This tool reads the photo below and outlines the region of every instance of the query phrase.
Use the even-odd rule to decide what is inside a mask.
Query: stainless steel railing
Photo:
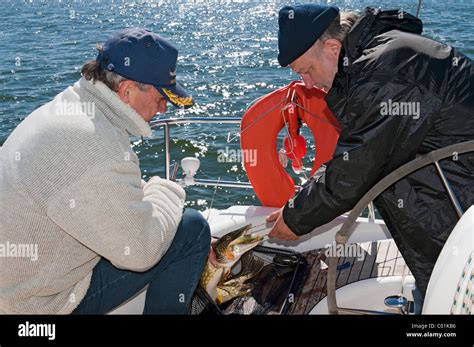
[[[171,126],[182,124],[195,124],[199,123],[204,124],[236,124],[240,125],[241,119],[240,117],[189,117],[185,118],[166,118],[160,119],[150,122],[151,129],[163,127],[164,133],[165,159],[165,175],[166,179],[170,179],[171,154],[170,153],[170,130]],[[250,182],[245,182],[221,180],[209,179],[194,179],[195,184],[205,186],[215,186],[235,188],[253,189]]]

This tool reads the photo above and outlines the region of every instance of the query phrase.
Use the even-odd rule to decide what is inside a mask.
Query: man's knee
[[[182,226],[186,233],[198,244],[204,249],[208,249],[210,246],[210,242],[211,238],[210,233],[210,228],[208,223],[201,213],[193,209],[186,208],[183,214],[182,221]]]

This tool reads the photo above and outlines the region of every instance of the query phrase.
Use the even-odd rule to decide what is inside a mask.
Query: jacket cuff
[[[301,236],[306,234],[310,232],[305,232],[299,229],[294,222],[296,218],[295,214],[296,212],[294,208],[290,208],[288,207],[288,203],[286,203],[283,210],[282,215],[283,219],[285,223],[291,230],[295,235]]]

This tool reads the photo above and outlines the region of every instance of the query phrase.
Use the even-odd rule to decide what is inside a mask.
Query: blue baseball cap
[[[128,28],[116,33],[104,43],[102,51],[98,55],[96,59],[102,68],[115,73],[130,80],[154,86],[163,96],[175,106],[188,108],[194,105],[193,99],[176,80],[176,67],[178,52],[175,46],[163,37],[148,30],[140,28]]]
[[[301,4],[303,5],[287,6],[283,7],[279,12],[279,21],[278,44],[279,49],[278,60],[281,66],[285,67],[302,55],[313,45],[329,26],[339,13],[339,8],[332,6],[313,4]]]

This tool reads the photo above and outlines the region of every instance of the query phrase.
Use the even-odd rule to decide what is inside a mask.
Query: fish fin
[[[262,259],[258,258],[250,252],[248,252],[243,255],[241,259],[241,263],[242,269],[240,273],[240,277],[244,277],[246,278],[244,282],[249,279],[254,277],[262,270],[265,265],[264,261]]]

